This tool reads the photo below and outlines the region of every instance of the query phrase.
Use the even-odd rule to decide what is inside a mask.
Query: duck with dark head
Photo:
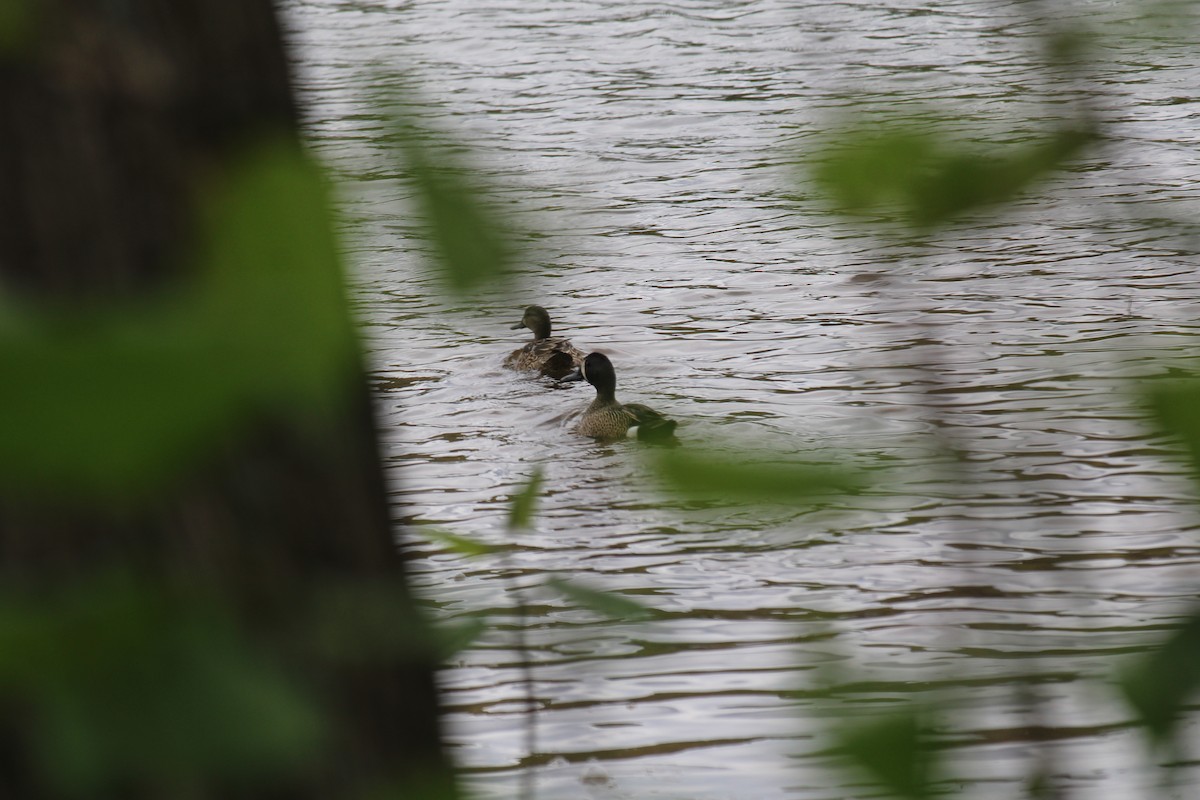
[[[615,399],[616,378],[614,369],[609,359],[601,353],[594,352],[587,355],[578,369],[561,380],[568,381],[585,380],[596,389],[596,398],[583,413],[575,429],[577,433],[602,441],[610,441],[625,438],[630,428],[636,427],[638,440],[656,442],[669,442],[674,440],[674,431],[678,423],[643,405],[634,403],[623,404]]]
[[[533,333],[533,339],[524,346],[512,352],[504,361],[504,367],[524,371],[535,371],[542,375],[558,379],[564,378],[582,363],[584,355],[565,338],[551,336],[551,321],[548,312],[542,306],[533,305],[526,307],[521,321],[513,325],[512,329],[529,328]]]

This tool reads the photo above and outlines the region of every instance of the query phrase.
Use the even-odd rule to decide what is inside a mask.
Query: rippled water
[[[495,627],[443,672],[455,752],[483,797],[513,797],[521,768],[536,764],[541,796],[561,798],[839,798],[870,793],[829,767],[827,729],[835,716],[877,714],[905,697],[951,703],[951,792],[1011,798],[1038,757],[1078,796],[1130,798],[1158,780],[1128,711],[1092,680],[1112,674],[1122,656],[1156,641],[1196,596],[1200,571],[1194,486],[1131,405],[1141,380],[1183,363],[1194,352],[1200,308],[1194,230],[1170,221],[1200,218],[1195,48],[1148,37],[1106,40],[1099,82],[1082,87],[1111,122],[1112,140],[1070,174],[1003,214],[978,219],[928,247],[889,246],[823,213],[791,166],[851,98],[869,94],[893,107],[951,100],[1018,142],[1082,91],[1072,77],[1039,71],[1037,29],[1013,5],[979,2],[549,2],[468,0],[374,3],[293,0],[286,6],[314,145],[343,181],[357,300],[366,323],[399,519],[513,545],[503,556],[470,561],[429,544],[416,547],[418,577],[442,619],[488,612]],[[568,432],[567,416],[591,399],[586,385],[562,389],[499,369],[500,360],[525,337],[509,328],[526,302],[541,302],[580,347],[604,349],[618,367],[619,393],[679,418],[684,445],[769,446],[803,458],[832,448],[887,460],[880,486],[860,496],[801,508],[686,503],[661,494],[636,444],[595,445]],[[531,236],[522,291],[459,303],[441,298],[413,225],[370,88],[399,69],[410,74],[439,126],[472,143],[476,162],[494,176],[495,198]],[[637,598],[661,613],[651,624],[602,622],[540,586],[556,574]],[[506,503],[539,464],[548,477],[535,532],[504,533]],[[518,627],[527,634],[539,708],[537,753],[526,754]],[[1124,13],[1119,3],[1055,5],[1062,26],[1111,23]],[[972,455],[950,475],[927,460],[932,441],[956,443]],[[838,686],[836,705],[816,691],[830,679]],[[524,587],[527,617],[515,612],[515,587]]]

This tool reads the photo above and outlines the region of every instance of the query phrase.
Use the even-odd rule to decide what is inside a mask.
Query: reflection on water
[[[1131,797],[1153,782],[1128,711],[1088,680],[1112,673],[1116,658],[1154,642],[1196,595],[1200,570],[1193,488],[1129,402],[1139,383],[1194,352],[1200,308],[1192,234],[1169,220],[1195,218],[1199,209],[1194,49],[1110,40],[1097,95],[1116,138],[1048,192],[926,247],[889,248],[822,213],[790,170],[851,93],[885,94],[893,107],[951,98],[1020,141],[1079,86],[1037,71],[1035,31],[1009,6],[966,0],[944,4],[831,2],[798,9],[782,2],[594,3],[485,0],[374,4],[295,0],[288,5],[314,145],[346,182],[347,224],[400,518],[502,543],[506,503],[539,464],[548,479],[535,531],[518,534],[505,561],[465,559],[429,544],[417,546],[420,582],[444,619],[487,611],[494,629],[443,673],[456,752],[485,797],[512,797],[519,767],[537,764],[544,797],[837,798],[866,793],[829,768],[825,733],[833,715],[878,713],[902,698],[951,698],[953,766],[972,797],[1014,797],[1031,762],[1050,753],[1061,783],[1095,797]],[[776,447],[801,457],[841,447],[893,466],[873,491],[805,509],[688,503],[663,496],[634,444],[598,445],[571,435],[566,417],[591,399],[587,386],[556,387],[498,367],[525,333],[508,330],[515,310],[534,301],[550,308],[558,332],[613,358],[620,399],[643,401],[681,421],[680,438]],[[533,237],[522,292],[458,304],[438,297],[390,158],[375,138],[385,127],[364,90],[389,69],[406,69],[437,106],[436,121],[468,138],[504,192],[496,198]],[[554,574],[630,595],[661,613],[649,624],[602,622],[541,587]],[[524,752],[522,685],[513,627],[524,627],[535,666],[540,753]],[[929,459],[932,445],[950,442],[971,455],[950,474]],[[515,614],[511,587],[525,587],[529,618]],[[836,706],[814,690],[829,678],[839,685]]]

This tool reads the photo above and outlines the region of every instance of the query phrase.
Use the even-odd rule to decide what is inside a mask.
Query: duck
[[[615,399],[616,374],[611,361],[604,355],[598,352],[592,352],[583,359],[578,369],[561,379],[566,382],[585,380],[596,389],[596,398],[583,413],[574,430],[579,434],[603,441],[610,441],[625,438],[630,428],[637,427],[637,438],[642,441],[661,442],[672,441],[677,422],[642,404],[622,404]]]
[[[557,379],[562,379],[582,364],[584,354],[567,339],[560,337],[551,337],[551,319],[545,308],[532,304],[525,309],[521,321],[512,326],[513,330],[527,328],[533,332],[533,339],[523,347],[512,352],[504,361],[504,366],[515,370],[532,371]]]

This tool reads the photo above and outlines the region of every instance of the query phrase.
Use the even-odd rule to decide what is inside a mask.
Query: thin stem
[[[537,722],[537,711],[533,667],[530,657],[525,627],[529,618],[525,593],[511,576],[516,572],[506,554],[501,553],[499,560],[504,573],[503,581],[509,594],[514,598],[517,621],[514,631],[514,647],[520,659],[519,666],[527,716],[524,730],[527,759],[526,767],[520,772],[520,800],[535,800],[536,792],[533,758],[538,751]]]

